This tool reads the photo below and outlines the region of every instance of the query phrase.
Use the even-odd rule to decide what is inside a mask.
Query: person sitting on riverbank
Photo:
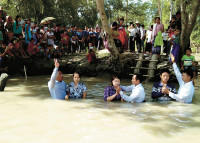
[[[29,56],[37,56],[38,52],[39,54],[39,49],[38,45],[33,44],[35,43],[34,38],[31,38],[30,43],[28,45],[27,54],[28,52]]]
[[[63,81],[63,74],[61,70],[59,70],[59,63],[56,58],[55,60],[54,58],[55,67],[51,76],[51,78],[49,82],[48,83],[48,87],[52,98],[55,99],[62,99],[64,100],[67,95],[68,88],[67,84]]]
[[[69,86],[69,91],[67,97],[66,95],[65,99],[78,99],[82,98],[85,99],[86,97],[86,90],[87,90],[86,86],[82,83],[80,81],[80,74],[76,72],[75,71],[73,75],[73,79],[74,81],[70,83],[69,82],[68,88]]]
[[[52,49],[53,45],[47,45],[47,47],[45,51],[45,56],[48,60],[49,59],[53,57],[53,47]]]
[[[170,98],[168,94],[163,93],[163,87],[167,87],[170,91],[171,92],[176,94],[176,89],[174,84],[170,83],[168,83],[170,77],[170,73],[169,69],[161,69],[160,74],[161,81],[154,83],[152,90],[152,98],[155,99],[159,100],[160,101],[168,101],[172,100],[171,96]]]
[[[95,63],[96,61],[96,56],[95,52],[91,49],[89,49],[89,53],[87,55],[88,63],[91,64]]]
[[[192,52],[190,48],[187,48],[186,51],[186,55],[183,55],[182,59],[181,57],[181,70],[184,70],[191,69],[193,72],[194,77],[195,77],[196,73],[195,75],[195,57],[192,55],[191,54]],[[194,78],[193,79],[194,82]]]
[[[6,48],[6,42],[3,42],[2,45],[1,49],[2,53],[0,53],[0,57],[5,57],[7,55],[11,57],[15,57],[14,53],[13,55],[13,50],[14,46],[11,42]]]
[[[135,102],[139,103],[144,101],[145,97],[145,93],[142,83],[144,79],[143,75],[139,74],[134,74],[132,77],[132,85],[130,86],[125,86],[117,87],[116,92],[119,93],[120,93],[122,99],[123,98],[125,101],[130,102]],[[132,91],[131,95],[129,96],[128,96],[121,91],[123,90],[128,91],[128,92]]]
[[[172,92],[170,92],[170,91],[167,87],[163,88],[163,93],[168,94],[169,94],[169,96],[179,102],[187,103],[191,103],[193,98],[194,92],[194,86],[192,81],[193,77],[193,71],[190,69],[184,70],[182,74],[180,72],[177,65],[176,66],[175,58],[172,53],[171,55],[171,59],[173,63],[173,68],[178,81],[180,88],[179,86],[178,94],[176,94]]]
[[[60,58],[62,54],[61,53],[58,46],[57,45],[55,49],[53,49],[53,52],[54,58]]]
[[[104,101],[121,101],[122,99],[119,93],[119,92],[116,91],[116,90],[120,85],[120,78],[116,77],[118,76],[113,76],[111,80],[111,86],[106,87],[104,91]]]

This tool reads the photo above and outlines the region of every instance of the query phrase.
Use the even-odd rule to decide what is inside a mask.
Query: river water
[[[149,102],[151,90],[153,83],[143,83],[147,94],[146,98],[147,102],[143,103],[109,102],[103,102],[103,95],[104,89],[110,82],[108,77],[82,77],[81,82],[87,85],[88,91],[87,90],[88,99],[63,101],[65,100],[51,100],[47,85],[50,76],[38,76],[36,77],[28,77],[28,81],[23,78],[9,79],[4,92],[0,92],[0,143],[62,143],[66,142],[71,143],[123,143],[127,142],[142,143],[154,142],[167,143],[173,143],[177,142],[186,143],[200,143],[199,135],[200,131],[200,82],[196,80],[195,96],[192,104],[186,104],[174,102],[161,103],[155,102]],[[72,81],[72,75],[64,75],[64,80],[67,84]],[[131,79],[122,79],[121,84],[124,85],[131,85]]]

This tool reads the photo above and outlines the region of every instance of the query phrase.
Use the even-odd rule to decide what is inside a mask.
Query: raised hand
[[[174,64],[175,62],[175,58],[173,54],[171,54],[170,56],[171,58],[171,60]]]
[[[58,68],[59,68],[59,63],[56,58],[55,60],[54,58],[55,67]]]
[[[116,92],[118,95],[121,90],[121,87],[119,85],[116,90]]]

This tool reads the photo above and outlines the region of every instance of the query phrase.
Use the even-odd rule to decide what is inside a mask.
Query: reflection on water
[[[174,102],[159,103],[150,101],[150,94],[153,83],[144,83],[147,96],[146,98],[147,102],[143,103],[135,103],[135,104],[123,102],[103,102],[103,93],[106,86],[109,85],[109,78],[89,77],[84,77],[81,79],[84,84],[86,84],[88,89],[87,94],[88,99],[74,100],[64,101],[51,99],[48,89],[47,84],[50,76],[40,76],[38,77],[30,77],[26,82],[23,78],[13,79],[9,79],[5,92],[0,92],[0,141],[3,143],[11,143],[15,142],[26,143],[45,143],[66,142],[75,143],[84,142],[93,143],[134,142],[138,143],[157,142],[167,143],[172,142],[180,142],[187,143],[191,142],[199,143],[198,133],[200,132],[200,100],[199,96],[200,90],[197,86],[195,89],[195,97],[192,104],[186,104]],[[65,75],[64,80],[68,83],[72,81],[72,75]],[[132,81],[123,79],[121,82],[124,85],[130,85]],[[196,85],[199,85],[200,81],[196,81]]]

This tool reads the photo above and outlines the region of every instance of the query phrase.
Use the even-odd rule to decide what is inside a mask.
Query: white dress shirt
[[[126,101],[129,102],[135,102],[139,103],[144,101],[145,97],[145,92],[143,87],[141,83],[139,85],[135,86],[136,85],[126,86],[121,86],[122,89],[126,91],[132,91],[131,95],[129,96],[128,96],[121,91],[120,92],[121,97]]]
[[[131,36],[135,37],[137,32],[137,29],[135,28],[133,28],[128,31],[131,32],[130,35]]]
[[[173,63],[173,68],[177,78],[178,82],[180,86],[178,92],[178,94],[175,94],[171,92],[169,94],[170,97],[180,102],[188,103],[192,102],[193,97],[194,93],[194,86],[192,82],[192,81],[185,83],[182,79],[182,75],[179,70],[176,64],[177,63]]]

